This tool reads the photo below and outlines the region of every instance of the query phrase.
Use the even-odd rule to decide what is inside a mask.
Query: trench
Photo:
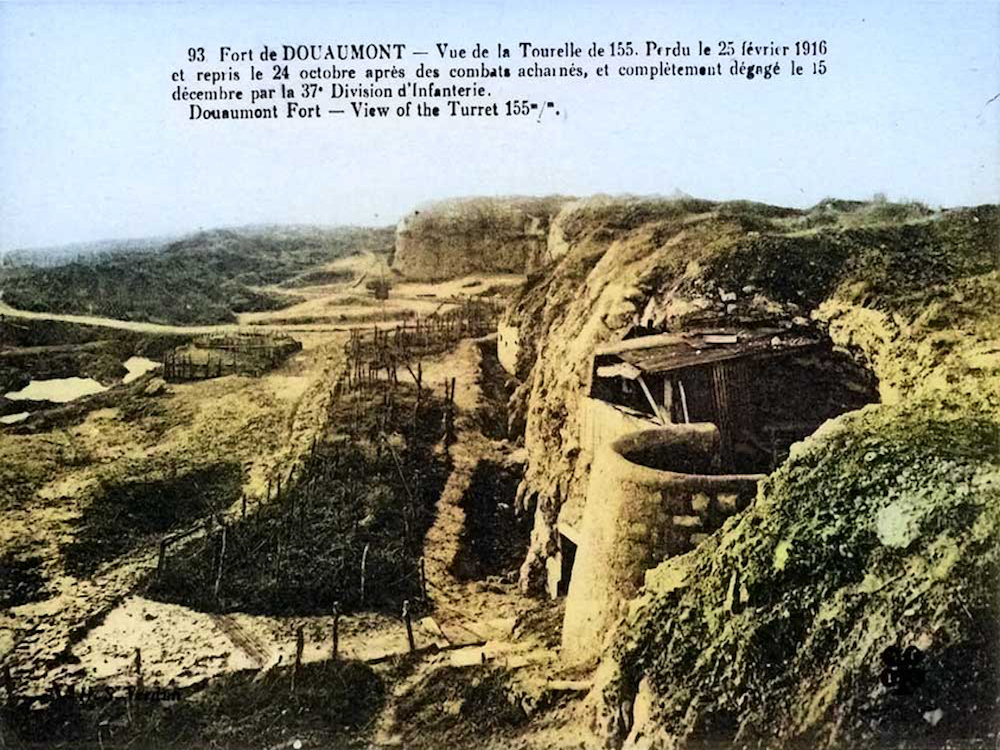
[[[466,518],[459,549],[452,567],[452,573],[460,580],[482,580],[491,576],[509,576],[516,572],[526,552],[530,536],[530,519],[515,513],[515,495],[522,476],[521,467],[513,468],[489,461],[480,462],[474,471],[462,503]]]
[[[509,578],[515,575],[527,551],[530,538],[531,519],[516,512],[516,493],[523,476],[523,465],[483,459],[475,466],[460,504],[465,515],[465,524],[459,539],[459,548],[451,568],[452,574],[461,581],[482,580],[496,576]],[[477,381],[481,397],[475,415],[475,427],[486,438],[495,441],[508,440],[508,403],[512,390],[510,378],[500,364],[497,354],[497,343],[495,339],[476,342],[480,354]]]
[[[478,381],[481,392],[481,403],[477,410],[477,426],[485,437],[495,440],[510,439],[508,403],[514,389],[512,381],[501,365],[498,358],[497,340],[484,340],[477,343],[480,353],[480,370]]]

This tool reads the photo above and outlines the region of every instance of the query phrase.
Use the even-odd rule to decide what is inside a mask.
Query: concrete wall
[[[580,413],[581,428],[580,432],[581,446],[595,456],[601,447],[613,442],[629,434],[641,431],[659,428],[660,424],[654,417],[622,406],[618,406],[598,399],[588,397],[581,400]]]
[[[593,458],[598,448],[631,433],[660,427],[659,423],[650,416],[594,398],[583,398],[580,403],[580,422],[581,448]],[[581,527],[586,502],[585,498],[568,497],[561,507],[557,523],[559,533],[578,545],[581,537]],[[550,598],[558,597],[563,577],[563,553],[561,548],[546,563],[546,591]]]
[[[502,324],[498,326],[497,351],[499,362],[506,372],[516,376],[517,372],[517,361],[520,345],[520,332],[517,326]]]
[[[569,587],[562,637],[562,658],[571,663],[589,662],[600,654],[606,636],[628,603],[639,592],[645,571],[669,557],[689,551],[720,526],[726,518],[744,509],[754,498],[758,481],[765,475],[726,475],[692,474],[650,468],[633,461],[630,456],[656,454],[658,465],[669,465],[671,452],[689,462],[692,455],[704,457],[706,465],[719,447],[719,433],[714,424],[701,423],[636,432],[601,446],[594,459],[580,533],[580,541]]]

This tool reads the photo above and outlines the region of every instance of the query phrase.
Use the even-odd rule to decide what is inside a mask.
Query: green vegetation
[[[947,738],[982,737],[996,731],[998,600],[995,583],[1000,572],[1000,487],[996,482],[1000,425],[990,413],[959,413],[931,398],[894,407],[874,406],[841,418],[794,451],[791,459],[765,482],[755,505],[691,555],[666,562],[650,577],[646,595],[616,642],[617,680],[605,688],[608,705],[616,705],[645,678],[655,695],[656,731],[695,743],[704,739],[767,748],[778,734],[814,746],[878,746],[890,738],[896,747],[935,745]],[[916,645],[924,651],[925,681],[911,696],[881,686],[882,653],[891,645]],[[939,707],[945,717],[932,728],[921,715]],[[684,570],[685,583],[677,587],[677,572]]]
[[[896,309],[916,294],[925,294],[936,285],[952,283],[956,279],[995,271],[998,262],[996,239],[1000,225],[1000,211],[992,205],[941,214],[930,221],[898,221],[894,218],[859,225],[854,218],[862,209],[840,216],[837,223],[806,233],[787,233],[786,225],[779,221],[763,232],[752,232],[707,260],[705,276],[724,288],[738,290],[748,283],[755,286],[777,301],[815,307],[840,287],[852,287],[859,302],[881,309]],[[896,213],[892,204],[869,206],[868,216]],[[901,216],[910,219],[906,206],[901,206]]]
[[[9,551],[0,556],[0,609],[6,609],[46,598],[45,579],[41,572],[44,561],[37,555]]]
[[[234,322],[236,313],[279,309],[299,301],[295,296],[260,291],[260,287],[281,284],[319,265],[362,251],[388,252],[393,242],[393,229],[339,228],[275,228],[206,231],[165,245],[156,250],[102,254],[50,268],[20,267],[3,271],[3,301],[17,308],[35,311],[95,315],[119,319],[179,324],[205,324]]]
[[[385,688],[381,678],[367,665],[351,661],[329,661],[304,664],[293,679],[292,668],[277,668],[258,681],[256,671],[224,675],[200,691],[183,691],[179,700],[151,700],[159,691],[166,696],[167,686],[144,686],[148,699],[128,698],[124,691],[110,700],[103,692],[56,698],[45,710],[31,710],[31,700],[8,702],[0,711],[0,730],[12,747],[22,747],[18,742],[22,736],[48,748],[124,748],[128,747],[205,748],[291,747],[290,738],[300,738],[306,747],[364,748],[385,698]]]
[[[240,465],[223,463],[178,472],[176,466],[168,468],[150,466],[128,472],[132,476],[143,476],[142,480],[118,482],[111,476],[103,478],[97,494],[78,521],[79,530],[72,540],[62,547],[68,573],[78,576],[90,575],[101,562],[109,561],[148,540],[227,507],[239,497],[242,473]],[[162,477],[154,478],[158,472]]]
[[[397,705],[395,717],[397,724],[403,728],[403,746],[410,748],[432,748],[449,747],[464,748],[491,746],[503,746],[502,738],[511,735],[528,721],[526,713],[517,701],[510,676],[501,670],[484,666],[470,668],[444,667],[434,671],[419,689],[404,696]]]
[[[424,389],[418,410],[415,387],[401,383],[395,389],[394,407],[386,407],[382,392],[358,391],[341,396],[333,405],[329,421],[334,431],[316,446],[315,452],[291,482],[286,477],[279,497],[226,529],[226,551],[218,597],[215,592],[221,542],[218,534],[211,545],[199,540],[169,556],[168,572],[149,583],[151,596],[211,611],[241,611],[274,614],[329,613],[337,601],[344,610],[381,607],[398,614],[402,599],[416,600],[421,595],[418,559],[422,553],[423,536],[433,519],[434,508],[447,475],[446,457],[432,450],[442,435],[442,405]],[[365,593],[362,599],[360,582],[363,559],[365,570]]]

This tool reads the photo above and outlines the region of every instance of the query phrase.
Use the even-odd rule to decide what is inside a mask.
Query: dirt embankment
[[[956,372],[977,372],[995,356],[990,325],[979,313],[994,287],[996,209],[988,207],[947,212],[930,217],[850,205],[851,210],[832,214],[826,203],[807,213],[756,204],[716,204],[692,199],[649,201],[629,200],[573,203],[557,220],[569,249],[545,272],[531,277],[502,322],[519,327],[518,375],[521,381],[513,400],[513,419],[524,427],[529,460],[521,494],[523,508],[536,510],[533,547],[522,573],[522,586],[529,591],[538,589],[545,558],[554,552],[553,524],[564,503],[582,501],[591,458],[580,444],[579,410],[595,346],[618,339],[637,323],[673,331],[708,320],[731,325],[767,319],[782,325],[804,324],[829,332],[835,343],[850,348],[878,377],[883,402],[917,386],[954,389],[954,381],[927,378],[939,361],[955,359]]]
[[[409,278],[429,280],[449,279],[476,272],[522,273],[541,266],[548,261],[547,252],[550,222],[565,200],[560,198],[471,198],[434,203],[413,211],[402,219],[397,227],[393,269]]]
[[[536,514],[531,548],[521,572],[523,590],[540,590],[546,559],[558,549],[555,522],[563,505],[583,498],[591,458],[581,445],[577,415],[594,349],[638,324],[676,331],[707,320],[735,324],[764,319],[815,328],[851,353],[877,376],[882,404],[836,421],[833,432],[806,442],[766,485],[753,511],[714,535],[708,546],[665,566],[650,582],[643,605],[631,614],[602,670],[615,672],[595,698],[609,740],[653,738],[653,744],[738,737],[765,745],[767,735],[821,742],[884,737],[892,721],[915,721],[907,737],[940,726],[945,737],[968,720],[984,730],[982,706],[994,707],[996,667],[981,622],[998,614],[981,581],[996,581],[995,561],[985,548],[997,541],[994,479],[1000,393],[1000,328],[996,248],[1000,239],[1000,212],[993,206],[930,213],[920,206],[826,202],[807,212],[743,203],[621,200],[574,204],[558,219],[565,245],[553,266],[531,278],[503,321],[520,329],[519,387],[512,402],[524,427],[528,464],[520,502]],[[904,710],[893,693],[879,692],[880,654],[893,642],[926,650],[930,691]],[[897,522],[905,529],[906,543],[881,540]],[[949,703],[945,693],[958,685],[972,697]],[[957,666],[958,653],[979,654],[964,673]],[[697,573],[685,578],[680,565],[692,565]],[[733,584],[731,572],[745,569],[747,575]],[[757,664],[784,664],[769,673]],[[771,705],[788,705],[787,711],[764,711]]]

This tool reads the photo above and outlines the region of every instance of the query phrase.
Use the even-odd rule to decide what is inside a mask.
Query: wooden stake
[[[214,596],[216,600],[218,599],[219,591],[222,578],[224,561],[226,551],[227,533],[227,527],[223,522],[221,537],[221,547],[219,555],[219,560],[217,574],[214,589]]]
[[[406,629],[409,649],[412,653],[415,649],[415,644],[410,613],[409,612],[409,600],[403,600],[402,616],[404,620]]]
[[[363,550],[361,565],[361,583],[360,600],[363,607],[365,598],[366,568],[367,558],[370,546],[370,544],[366,544]]]
[[[293,669],[291,689],[294,693],[297,676],[301,667],[304,648],[304,629],[302,625],[299,625],[296,633],[296,655]]]
[[[339,632],[340,608],[340,603],[338,601],[334,603],[333,639],[332,657],[334,661],[338,659],[339,645]]]
[[[141,649],[137,647],[135,650],[135,659],[136,681],[137,692],[141,692],[143,688]]]

